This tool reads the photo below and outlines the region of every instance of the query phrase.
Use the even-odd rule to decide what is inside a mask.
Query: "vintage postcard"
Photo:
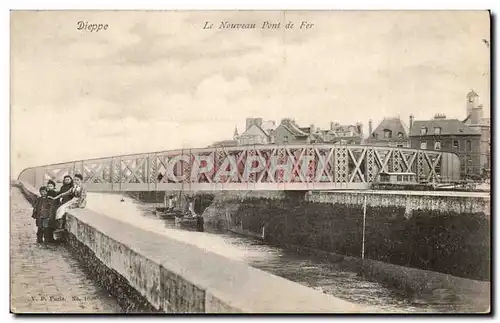
[[[491,313],[491,240],[490,11],[11,11],[11,123],[10,308],[12,313],[362,313]]]

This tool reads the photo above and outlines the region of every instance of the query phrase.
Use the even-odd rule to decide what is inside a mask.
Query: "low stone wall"
[[[67,238],[67,244],[72,253],[91,277],[94,277],[96,283],[106,290],[115,298],[122,309],[127,313],[152,313],[159,312],[144,296],[131,286],[129,282],[119,273],[102,262],[89,247],[77,239],[74,235],[70,234]]]
[[[362,206],[366,197],[368,206],[381,207],[391,207],[404,208],[406,216],[410,216],[415,211],[440,211],[453,212],[459,214],[483,214],[489,217],[491,201],[489,197],[479,196],[466,196],[459,193],[439,192],[419,192],[401,193],[388,191],[386,192],[311,192],[306,195],[306,200],[310,202]]]
[[[71,248],[95,276],[108,290],[119,298],[121,293],[127,295],[120,300],[123,307],[131,311],[142,311],[178,313],[347,313],[361,313],[376,312],[376,309],[363,307],[353,304],[248,266],[244,263],[232,260],[200,249],[196,247],[155,233],[149,232],[86,209],[74,209],[67,215],[68,240]],[[26,197],[31,200],[36,194],[32,187],[18,183]]]

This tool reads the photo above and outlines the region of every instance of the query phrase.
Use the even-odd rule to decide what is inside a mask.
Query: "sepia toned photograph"
[[[228,10],[224,11],[142,10],[11,10],[10,23],[10,313],[145,314],[217,313],[264,314],[491,314],[491,67],[490,11],[442,11]]]

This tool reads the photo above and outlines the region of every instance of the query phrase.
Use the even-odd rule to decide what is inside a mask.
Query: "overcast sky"
[[[407,124],[409,114],[414,114],[416,120],[427,119],[440,112],[451,118],[465,119],[465,95],[473,88],[479,95],[489,117],[489,49],[481,39],[490,40],[488,12],[336,12],[332,11],[300,12],[260,11],[242,12],[90,12],[41,12],[15,12],[11,14],[11,109],[12,171],[14,176],[25,167],[79,159],[191,147],[204,147],[218,140],[231,139],[236,124],[242,132],[246,116],[257,116],[278,121],[284,117],[292,117],[301,125],[314,124],[325,129],[331,120],[346,123],[362,122],[367,134],[369,117],[373,118],[374,128],[383,117],[400,116]],[[110,25],[107,30],[96,33],[80,31],[76,28],[79,20]],[[217,30],[221,21],[258,24],[256,30]],[[260,30],[263,21],[282,22],[279,30]],[[315,24],[310,30],[299,29],[302,20]],[[214,30],[202,30],[206,20],[214,23]],[[291,31],[282,28],[289,21],[296,25]]]

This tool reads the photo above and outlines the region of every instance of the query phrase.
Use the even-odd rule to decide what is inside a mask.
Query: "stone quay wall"
[[[70,248],[96,278],[120,303],[128,312],[204,313],[368,313],[377,312],[375,308],[362,307],[345,301],[251,267],[241,262],[235,261],[201,249],[195,246],[161,235],[141,229],[87,209],[73,209],[67,215],[68,243]],[[17,181],[16,186],[20,187],[28,200],[33,201],[37,196],[36,190],[28,185]]]
[[[449,285],[450,277],[465,279],[463,284],[470,286],[469,280],[475,281],[480,290],[489,285],[491,264],[490,251],[490,199],[479,196],[468,197],[464,196],[444,197],[442,193],[431,195],[355,192],[324,192],[271,195],[265,197],[245,196],[241,193],[224,192],[216,196],[203,214],[206,224],[260,238],[271,244],[305,250],[316,250],[327,255],[336,255],[358,259],[362,257],[364,230],[364,263],[376,264],[378,276],[382,273],[380,264],[389,264],[393,274],[398,266],[402,272],[410,272],[406,268],[444,274],[433,280],[433,284],[422,289],[434,289]],[[420,275],[400,275],[400,284],[419,291],[427,282],[410,280]],[[364,218],[364,207],[366,197],[366,217]]]

